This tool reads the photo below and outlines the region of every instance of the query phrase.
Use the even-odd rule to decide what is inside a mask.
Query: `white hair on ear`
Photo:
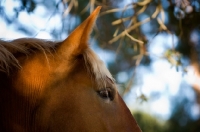
[[[87,69],[93,74],[94,74],[95,79],[100,87],[103,85],[104,87],[106,84],[106,82],[108,78],[112,80],[113,82],[115,81],[108,69],[106,67],[104,63],[92,50],[92,49],[89,48],[85,50],[84,54],[83,54]]]

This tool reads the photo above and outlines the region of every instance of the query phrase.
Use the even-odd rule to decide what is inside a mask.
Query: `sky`
[[[168,119],[171,113],[172,106],[170,98],[179,94],[179,90],[183,83],[189,88],[187,97],[194,100],[194,92],[189,87],[195,81],[194,74],[192,68],[188,67],[188,74],[183,76],[182,72],[177,72],[175,68],[171,66],[169,62],[162,58],[162,56],[167,48],[172,48],[172,36],[160,34],[152,40],[152,44],[149,49],[150,56],[152,60],[152,62],[149,67],[139,66],[136,70],[136,74],[135,81],[136,85],[134,85],[131,91],[124,98],[126,102],[130,109],[137,110],[141,110],[150,114],[155,115],[163,119]],[[49,30],[57,28],[62,28],[60,24],[62,20],[58,14],[51,18],[47,8],[41,5],[36,8],[33,14],[30,15],[25,12],[20,13],[18,21],[24,25],[28,28],[30,28],[35,35],[34,37],[38,38],[49,39],[53,39],[53,36],[50,35]],[[0,38],[7,39],[14,39],[24,37],[33,37],[16,30],[15,23],[9,25],[0,17],[0,23],[1,27],[0,34]],[[99,48],[94,39],[90,40],[93,44],[92,47],[104,62],[108,63],[113,61],[113,56],[115,56],[115,53]],[[5,5],[7,14],[12,17],[14,12],[12,7],[18,6],[18,2],[13,2],[13,0],[6,0]],[[120,82],[124,82],[129,79],[127,73],[121,71],[118,75],[116,79]],[[194,119],[199,113],[199,107],[195,103],[191,108],[191,112]],[[142,94],[146,95],[149,101],[141,103],[137,98]],[[175,35],[174,44],[177,44],[177,39]],[[70,19],[72,23],[75,19]]]

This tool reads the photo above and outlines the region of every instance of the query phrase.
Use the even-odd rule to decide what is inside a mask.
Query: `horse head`
[[[141,131],[134,118],[117,91],[115,81],[105,65],[93,51],[90,47],[88,42],[90,34],[101,7],[97,7],[92,14],[69,35],[64,41],[58,42],[54,42],[37,39],[19,39],[8,42],[4,41],[0,41],[0,43],[6,43],[11,45],[7,47],[2,44],[4,50],[7,55],[0,62],[14,67],[10,70],[9,74],[1,73],[0,76],[0,83],[2,84],[0,87],[0,95],[1,99],[0,104],[0,130],[5,131],[29,132],[33,131],[42,132],[50,131],[61,132],[141,132]],[[5,61],[15,61],[11,63]],[[1,49],[0,53],[4,53]]]

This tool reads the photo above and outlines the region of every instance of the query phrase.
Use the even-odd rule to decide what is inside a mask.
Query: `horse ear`
[[[59,47],[59,53],[60,53],[66,57],[70,54],[71,56],[71,54],[75,55],[79,54],[85,50],[88,46],[89,37],[92,30],[93,26],[100,11],[101,7],[99,6],[98,6],[87,19],[76,28],[62,43]]]

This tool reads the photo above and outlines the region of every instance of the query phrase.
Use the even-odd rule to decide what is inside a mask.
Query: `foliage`
[[[166,126],[164,121],[162,122],[159,121],[153,117],[148,114],[139,112],[134,112],[133,114],[135,118],[136,119],[138,124],[143,132],[165,132],[166,130]]]
[[[175,107],[180,109],[176,110],[169,120],[165,121],[158,119],[146,113],[140,112],[134,112],[133,115],[137,121],[138,124],[143,132],[199,132],[200,128],[200,119],[196,120],[192,120],[189,118],[184,116],[187,116],[183,113],[185,112],[179,112],[182,110],[180,110],[183,105],[182,103],[181,107]],[[188,123],[182,124],[184,123],[181,123],[186,121]],[[177,118],[181,118],[181,120],[179,119]]]

